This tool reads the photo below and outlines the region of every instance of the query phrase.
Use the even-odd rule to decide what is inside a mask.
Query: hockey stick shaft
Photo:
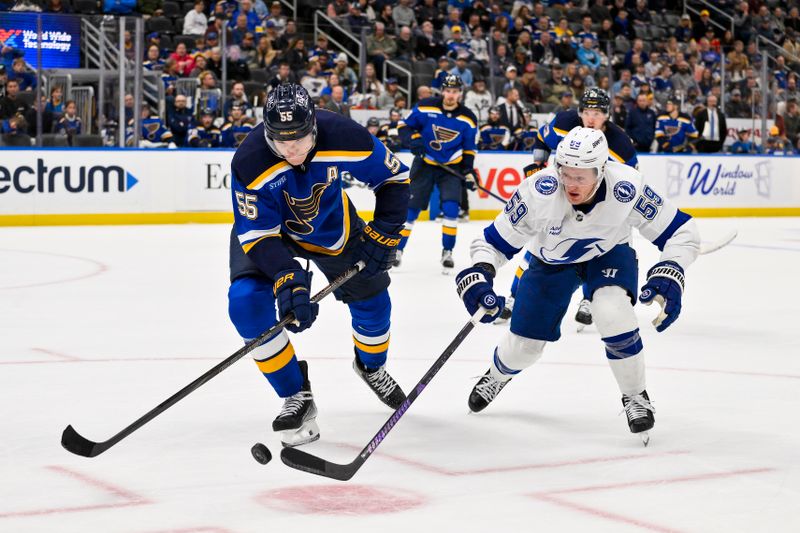
[[[508,202],[500,196],[494,193],[480,184],[476,182],[475,184],[477,188],[505,205]],[[435,162],[435,165],[443,169],[447,172],[463,181],[467,181],[465,176],[459,173],[453,169],[446,165],[440,164],[442,163]]]
[[[473,315],[407,396],[405,401],[398,408],[352,462],[344,465],[330,462],[301,450],[297,448],[283,448],[281,452],[281,460],[288,466],[295,469],[342,481],[350,480],[360,468],[373,453],[389,433],[468,335],[486,312],[484,308],[479,308],[477,312]]]
[[[158,416],[230,366],[245,355],[249,353],[278,331],[294,321],[294,315],[290,313],[273,326],[230,356],[222,361],[138,419],[108,440],[100,442],[91,441],[82,436],[69,424],[62,433],[61,445],[68,451],[74,454],[86,457],[94,457],[104,452]],[[337,289],[358,273],[364,266],[364,262],[359,262],[337,278],[310,299],[313,303],[317,303]]]
[[[701,244],[699,254],[704,255],[712,253],[728,245],[736,238],[738,234],[738,230],[732,230],[723,238],[716,242]]]

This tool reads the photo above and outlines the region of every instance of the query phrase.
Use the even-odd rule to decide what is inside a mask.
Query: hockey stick
[[[107,450],[184,398],[260,345],[263,341],[294,321],[294,314],[289,314],[272,327],[248,343],[243,347],[170,397],[109,439],[101,442],[92,441],[82,436],[69,424],[62,433],[61,444],[66,450],[74,454],[86,457],[95,457]],[[350,268],[311,298],[312,302],[317,303],[352,278],[364,267],[364,263],[360,261]]]
[[[500,196],[494,193],[488,189],[484,187],[476,180],[475,184],[478,189],[484,192],[490,196],[501,202],[505,205],[508,202]],[[457,172],[448,166],[437,162],[434,162],[436,166],[437,166],[443,169],[447,172],[463,181],[467,181],[465,176]]]
[[[385,438],[392,429],[459,346],[487,311],[482,306],[469,320],[421,379],[398,409],[394,412],[366,446],[354,460],[347,464],[339,464],[330,462],[301,450],[297,448],[283,448],[281,452],[281,460],[288,466],[295,469],[342,481],[350,480]]]
[[[728,245],[736,238],[738,234],[738,230],[732,230],[724,237],[718,241],[714,243],[701,243],[700,248],[699,254],[702,255],[712,253]]]

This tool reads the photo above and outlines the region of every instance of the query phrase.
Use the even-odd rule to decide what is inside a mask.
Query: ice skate
[[[505,305],[498,318],[491,323],[497,325],[507,323],[510,319],[512,314],[514,303],[514,296],[508,296],[505,300]]]
[[[398,249],[395,253],[395,257],[393,261],[393,267],[398,267],[401,265],[402,259],[403,251]]]
[[[454,261],[452,255],[452,250],[443,249],[440,262],[442,266],[442,273],[445,275],[451,275],[454,267]]]
[[[353,364],[353,368],[380,400],[392,409],[398,409],[406,398],[405,394],[397,383],[385,369],[385,365],[373,370],[367,369],[356,355]]]
[[[281,443],[286,447],[292,447],[310,443],[320,438],[319,428],[315,420],[317,413],[308,377],[308,367],[306,361],[298,361],[305,381],[299,392],[285,399],[282,409],[272,424],[273,431],[280,432]]]
[[[491,370],[487,370],[474,387],[471,392],[468,399],[468,403],[470,411],[476,413],[481,411],[486,408],[506,385],[510,381],[510,377],[506,380],[498,380],[491,374]]]
[[[460,222],[469,222],[470,218],[469,217],[469,211],[463,209],[459,209],[458,220]]]
[[[592,303],[587,299],[582,299],[579,305],[578,311],[575,316],[575,321],[579,323],[577,330],[579,332],[583,331],[586,326],[591,325],[593,321],[592,318],[590,304]]]
[[[649,430],[654,427],[654,414],[655,410],[651,404],[646,389],[639,394],[631,396],[625,395],[622,396],[622,404],[627,417],[628,424],[631,432],[639,435],[646,447],[649,443]]]

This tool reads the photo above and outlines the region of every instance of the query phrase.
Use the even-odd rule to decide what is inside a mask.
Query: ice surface
[[[242,360],[99,458],[74,457],[59,446],[61,431],[69,422],[90,439],[105,440],[242,345],[227,317],[227,225],[108,227],[2,228],[0,241],[0,532],[118,532],[122,533],[308,531],[503,531],[800,531],[800,429],[798,425],[800,368],[798,268],[800,264],[800,219],[774,219],[701,219],[702,236],[711,242],[736,226],[740,237],[727,248],[700,258],[688,271],[683,314],[672,328],[658,335],[649,323],[656,310],[637,306],[648,363],[648,390],[658,410],[649,448],[628,432],[616,387],[594,327],[578,335],[569,309],[561,341],[548,347],[541,362],[519,375],[484,413],[468,416],[466,398],[476,378],[486,370],[491,351],[507,327],[482,325],[473,332],[353,480],[344,484],[292,470],[279,461],[279,439],[268,429],[281,404],[251,361]],[[401,268],[392,275],[393,323],[389,370],[409,390],[469,318],[455,295],[453,279],[439,274],[439,227],[429,222],[417,224]],[[390,415],[351,370],[352,344],[346,308],[329,298],[312,330],[292,338],[299,355],[308,359],[323,438],[306,449],[331,460],[349,463]],[[486,222],[460,226],[455,269],[467,265],[467,244]],[[267,443],[275,458],[264,467],[249,456],[255,441]],[[657,259],[657,249],[636,237],[643,272]],[[506,290],[515,267],[504,268],[496,285]]]

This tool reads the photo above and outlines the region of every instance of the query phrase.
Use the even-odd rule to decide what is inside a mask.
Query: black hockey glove
[[[480,306],[487,309],[488,313],[479,320],[484,323],[490,323],[500,316],[500,312],[505,308],[505,298],[497,296],[493,289],[493,269],[490,265],[488,269],[484,267],[482,262],[477,265],[463,270],[456,276],[457,294],[462,300],[470,315],[475,314]]]
[[[546,168],[546,162],[535,162],[531,164],[524,167],[523,171],[526,178],[531,176],[542,169]]]
[[[310,327],[316,319],[319,308],[318,304],[310,302],[310,290],[312,273],[299,268],[286,270],[277,273],[273,288],[278,307],[280,320],[292,313],[296,320],[285,327],[288,331],[298,333]]]
[[[468,190],[473,191],[477,190],[481,185],[480,179],[477,174],[473,168],[463,169],[462,172],[466,182],[465,185]]]
[[[418,157],[423,157],[425,152],[424,141],[422,137],[417,138],[413,139],[409,142],[409,147],[412,154]]]
[[[650,305],[654,301],[658,302],[662,309],[657,317],[652,321],[658,332],[662,332],[674,322],[680,314],[682,294],[684,287],[684,272],[681,266],[671,261],[664,261],[656,264],[649,270],[646,284],[642,287],[642,291],[638,300],[646,305]]]
[[[359,259],[366,264],[360,273],[365,277],[370,278],[390,269],[395,259],[397,247],[402,237],[399,232],[402,227],[379,220],[374,220],[364,228],[361,238],[363,242],[359,251]]]

